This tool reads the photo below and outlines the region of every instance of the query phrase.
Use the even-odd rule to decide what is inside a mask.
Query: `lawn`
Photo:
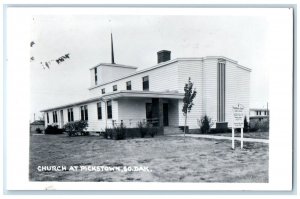
[[[244,143],[245,149],[239,149],[239,142],[236,143],[237,149],[231,150],[231,140],[217,140],[198,138],[186,138],[185,143],[182,137],[178,137],[158,136],[154,138],[142,138],[122,140],[107,140],[97,136],[84,136],[70,137],[64,135],[34,135],[30,137],[30,173],[29,177],[31,181],[96,181],[119,182],[125,181],[144,182],[256,182],[268,183],[268,159],[269,149],[268,144],[260,143]],[[136,166],[139,168],[147,168],[150,170],[125,172],[117,171],[72,171],[67,169],[67,171],[37,171],[38,166],[58,166],[60,165],[68,167],[71,166],[107,166],[119,168],[133,168]]]
[[[248,138],[266,139],[269,139],[269,132],[244,132],[243,135],[243,137]],[[221,133],[213,134],[211,135],[222,136],[231,137],[232,135],[231,131],[226,133]],[[241,133],[239,132],[235,132],[235,137],[241,137]]]

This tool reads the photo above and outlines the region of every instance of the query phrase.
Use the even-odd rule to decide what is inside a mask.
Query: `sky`
[[[111,63],[110,35],[113,31],[115,63],[136,66],[141,69],[157,65],[157,52],[161,50],[171,50],[171,59],[186,57],[225,56],[252,70],[250,78],[250,108],[266,108],[269,98],[269,72],[276,57],[282,50],[279,46],[274,48],[274,42],[290,37],[290,31],[284,27],[286,25],[284,20],[278,20],[278,16],[265,14],[256,15],[253,11],[248,14],[235,15],[156,15],[32,15],[31,40],[35,42],[29,53],[36,59],[30,63],[31,74],[31,120],[36,114],[36,119],[41,115],[40,110],[51,107],[78,101],[89,98],[88,89],[91,83],[89,68],[101,63]],[[52,63],[49,68],[44,69],[39,63],[57,58],[67,53],[71,54],[70,58],[59,64]]]

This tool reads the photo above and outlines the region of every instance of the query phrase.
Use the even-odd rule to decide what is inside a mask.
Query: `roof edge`
[[[117,64],[105,63],[101,63],[97,64],[97,65],[90,68],[89,70],[91,70],[97,67],[102,66],[117,67],[126,68],[133,69],[137,69],[138,67],[126,65],[121,64]]]

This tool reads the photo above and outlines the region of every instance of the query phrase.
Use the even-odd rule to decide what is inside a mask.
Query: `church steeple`
[[[113,37],[111,32],[111,63],[114,64],[115,64],[114,59],[114,55],[113,42]]]

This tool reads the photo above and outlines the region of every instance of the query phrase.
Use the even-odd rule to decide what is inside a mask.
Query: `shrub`
[[[103,133],[103,137],[106,139],[112,139],[113,135],[113,129],[111,128],[105,128],[105,131]]]
[[[250,131],[253,132],[257,132],[257,131],[261,132],[265,132],[269,131],[269,119],[261,121],[257,121],[254,123],[250,123]]]
[[[210,129],[213,124],[212,120],[206,115],[204,116],[199,120],[197,120],[198,122],[198,126],[200,127],[200,131],[202,134],[206,134],[210,132]]]
[[[109,139],[120,140],[126,139],[126,129],[125,125],[121,124],[122,125],[118,125],[114,124],[113,128],[106,128],[104,132],[102,132],[102,134],[105,139]]]
[[[42,132],[43,131],[39,128],[36,128],[35,132],[36,130],[36,133],[41,134]]]
[[[144,121],[139,121],[137,124],[138,127],[140,132],[141,138],[144,138],[147,133],[147,128],[146,130],[147,126],[147,123]]]
[[[153,124],[150,122],[140,121],[137,123],[137,127],[138,126],[141,137],[142,138],[143,138],[147,135],[152,136],[150,137],[154,137],[157,133],[158,135],[158,127],[153,127]]]
[[[48,125],[46,129],[45,130],[45,134],[62,134],[64,130],[65,129],[60,129],[59,130],[58,125]]]
[[[81,135],[88,135],[88,133],[83,131],[86,130],[88,126],[88,122],[84,120],[76,120],[78,121],[68,122],[68,123],[64,125],[65,130],[67,131],[69,136],[76,135],[78,135],[79,132]]]
[[[248,132],[249,130],[249,124],[247,120],[247,118],[245,115],[244,120],[244,132]]]
[[[112,138],[115,140],[121,140],[126,139],[126,127],[122,124],[120,125],[114,125],[113,130]]]

